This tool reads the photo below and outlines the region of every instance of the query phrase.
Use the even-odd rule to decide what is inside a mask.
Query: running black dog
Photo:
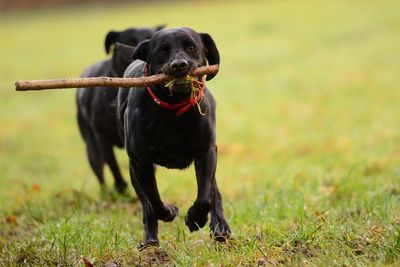
[[[116,117],[116,99],[118,92],[116,88],[98,87],[96,88],[78,89],[76,98],[78,111],[77,114],[78,123],[81,134],[86,144],[87,153],[90,164],[100,183],[103,188],[105,184],[104,180],[103,169],[105,163],[109,165],[115,181],[115,187],[119,192],[123,192],[127,186],[121,174],[114,155],[113,146],[122,148],[123,144],[117,132]],[[82,77],[96,77],[100,76],[117,77],[122,77],[126,67],[132,62],[132,57],[134,49],[132,46],[136,46],[139,42],[150,38],[156,32],[165,26],[158,26],[154,28],[131,28],[121,32],[111,31],[107,34],[105,41],[105,49],[108,54],[114,45],[114,51],[111,59],[105,60],[91,66],[80,76]],[[125,44],[129,46],[122,45]]]
[[[171,221],[177,216],[179,210],[176,206],[164,203],[160,197],[156,182],[154,165],[160,165],[169,168],[183,169],[188,167],[194,162],[198,188],[197,198],[189,209],[184,221],[191,231],[195,231],[204,226],[208,219],[208,214],[211,213],[210,224],[211,232],[219,241],[223,241],[230,236],[230,228],[224,217],[221,196],[217,186],[215,175],[217,160],[216,131],[215,111],[216,103],[210,91],[198,80],[188,82],[187,79],[179,79],[170,88],[160,85],[143,88],[120,89],[118,97],[117,117],[119,121],[120,132],[124,138],[125,146],[130,162],[130,175],[133,186],[142,203],[144,228],[145,232],[143,246],[159,244],[158,235],[158,220]],[[219,64],[219,53],[211,36],[205,33],[198,33],[189,28],[175,28],[160,31],[153,35],[152,39],[139,43],[133,56],[134,61],[125,72],[124,77],[138,77],[160,73],[164,73],[177,78],[183,78],[197,67],[208,64]],[[208,75],[207,80],[211,79],[216,75]]]

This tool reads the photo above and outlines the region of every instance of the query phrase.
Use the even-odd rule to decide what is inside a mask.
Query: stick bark
[[[52,79],[48,80],[34,80],[18,81],[14,84],[17,91],[41,90],[50,89],[84,88],[91,87],[113,87],[117,88],[122,87],[122,88],[139,87],[148,86],[166,82],[174,78],[164,74],[157,74],[155,75],[137,78],[123,78],[101,77],[77,78]],[[209,66],[203,66],[196,69],[189,75],[194,76],[200,76],[210,74],[216,74],[219,70],[219,65],[211,65]]]

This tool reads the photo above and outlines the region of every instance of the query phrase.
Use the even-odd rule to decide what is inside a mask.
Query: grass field
[[[233,266],[296,265],[331,266],[400,265],[400,28],[400,1],[317,1],[269,1],[166,3],[112,7],[84,7],[61,10],[44,10],[0,15],[0,266],[83,266],[83,256],[97,266],[113,262],[119,265]],[[159,169],[158,182],[163,199],[178,206],[182,212],[173,223],[160,223],[161,248],[138,251],[137,246],[143,237],[140,203],[111,194],[102,197],[96,180],[89,167],[75,120],[74,90],[16,93],[13,87],[14,80],[68,77],[76,77],[87,65],[104,58],[103,39],[107,31],[132,26],[151,26],[166,22],[171,27],[184,25],[212,35],[221,53],[221,72],[209,85],[218,101],[217,118],[219,154],[217,175],[224,201],[225,212],[233,231],[233,238],[225,245],[216,244],[210,240],[207,227],[196,233],[189,233],[183,219],[194,198],[196,187],[193,168],[183,171]],[[125,153],[119,150],[118,156],[126,181],[128,177],[128,165]],[[107,183],[112,185],[109,171]]]

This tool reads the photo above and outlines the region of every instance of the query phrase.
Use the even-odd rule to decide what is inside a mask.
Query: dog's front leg
[[[152,206],[147,196],[143,190],[138,180],[138,176],[140,176],[139,172],[134,169],[134,165],[131,160],[130,165],[130,169],[129,167],[130,172],[131,182],[141,202],[143,215],[144,232],[144,241],[140,244],[140,248],[142,248],[150,245],[157,246],[159,245],[158,232],[158,220],[156,215],[153,210]]]
[[[211,216],[210,221],[210,226],[211,234],[217,241],[224,242],[230,237],[231,233],[230,227],[226,220],[224,216],[222,204],[222,198],[217,186],[216,180],[214,180],[215,185],[214,183],[212,198],[213,198],[212,203],[211,211],[210,212]]]
[[[145,228],[145,241],[157,238],[157,219],[165,221],[171,221],[178,215],[178,208],[172,205],[164,204],[161,200],[157,187],[153,164],[141,162],[131,159],[130,164],[131,181],[142,203],[143,213],[143,220]]]
[[[189,227],[190,231],[194,231],[198,230],[203,227],[206,223],[208,218],[208,214],[212,205],[213,197],[212,197],[215,178],[216,167],[217,159],[216,146],[212,145],[206,152],[195,158],[195,167],[198,190],[197,197],[193,205],[189,209],[187,214],[185,218],[186,225]]]

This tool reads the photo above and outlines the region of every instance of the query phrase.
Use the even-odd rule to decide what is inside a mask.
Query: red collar
[[[156,104],[163,108],[176,111],[177,116],[181,115],[187,111],[191,108],[197,105],[199,106],[199,110],[200,114],[201,112],[199,104],[204,96],[204,84],[201,78],[201,81],[198,81],[197,84],[199,90],[193,91],[192,90],[191,96],[176,104],[171,104],[162,100],[157,97],[149,85],[146,87],[148,92],[150,96]],[[145,68],[144,73],[146,77],[147,75],[148,71],[146,65]]]

